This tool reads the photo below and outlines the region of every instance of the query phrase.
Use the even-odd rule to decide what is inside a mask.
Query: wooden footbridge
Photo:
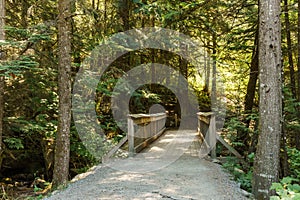
[[[69,199],[175,199],[247,199],[233,182],[229,181],[229,177],[222,171],[220,167],[204,159],[198,159],[200,153],[210,153],[212,157],[215,156],[215,151],[214,144],[217,140],[232,150],[228,144],[215,132],[215,116],[211,113],[198,113],[198,130],[176,130],[166,128],[165,124],[167,116],[165,113],[158,113],[149,115],[140,114],[128,115],[128,133],[119,144],[109,152],[106,157],[107,160],[102,163],[89,172],[78,177],[66,190],[53,194],[48,200]],[[120,148],[125,149],[130,152],[129,157],[125,158],[114,158],[108,159],[108,157],[113,155]],[[188,150],[181,154],[189,144]],[[84,178],[80,181],[75,181],[82,178]]]
[[[181,135],[180,140],[186,140],[189,136],[189,139],[196,140],[201,144],[198,149],[198,153],[200,157],[210,154],[211,158],[215,159],[217,155],[216,154],[216,145],[218,141],[223,145],[234,155],[238,158],[242,160],[242,156],[222,138],[216,129],[216,115],[212,112],[199,112],[194,116],[197,116],[198,121],[198,125],[197,130],[178,130],[176,131],[167,129],[166,127],[167,113],[143,114],[130,114],[127,119],[128,125],[128,131],[126,136],[109,152],[103,157],[103,160],[107,160],[115,154],[120,148],[124,148],[125,145],[128,149],[129,157],[134,157],[138,153],[146,149],[149,145],[160,137],[168,137],[171,135],[169,133],[171,130],[174,137],[174,134]],[[176,124],[177,124],[179,120],[175,118]],[[181,143],[179,140],[177,143]],[[191,133],[193,133],[191,137]]]

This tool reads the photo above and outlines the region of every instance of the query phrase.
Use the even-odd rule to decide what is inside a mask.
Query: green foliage
[[[283,91],[284,95],[284,111],[285,119],[284,123],[285,127],[288,137],[294,138],[293,137],[297,134],[299,134],[300,130],[299,110],[296,108],[299,108],[300,106],[300,102],[296,101],[298,100],[294,98],[291,91],[288,87],[284,87]]]
[[[35,136],[42,136],[46,138],[50,138],[55,136],[56,131],[57,127],[57,122],[58,121],[49,119],[50,117],[46,114],[40,114],[36,116],[36,120],[28,120],[20,118],[18,119],[11,119],[10,121],[16,124],[12,127],[14,131],[19,131],[25,133],[28,137]]]
[[[253,113],[245,115],[242,115],[238,117],[234,116],[230,117],[227,118],[229,119],[225,121],[225,123],[223,131],[224,133],[224,137],[228,139],[233,147],[236,147],[243,150],[247,151],[249,149],[243,149],[246,143],[244,142],[247,142],[249,146],[255,144],[251,144],[251,137],[257,137],[258,132],[257,128],[255,124],[257,123],[258,119],[258,113],[253,112]],[[250,122],[250,126],[248,128],[244,121],[248,121]],[[241,135],[248,135],[249,138],[241,138],[240,134]]]
[[[293,176],[294,177],[298,179],[300,179],[300,151],[295,148],[288,148],[287,151],[289,159],[288,159],[290,170]]]
[[[19,138],[8,138],[3,140],[4,142],[8,147],[8,148],[13,149],[19,149],[17,150],[22,149],[24,149],[24,146],[21,139]]]
[[[242,123],[240,119],[237,117],[231,117],[226,123],[225,125],[227,134],[226,133],[226,138],[228,138],[231,143],[234,146],[232,147],[240,146],[244,146],[244,143],[237,141],[237,134],[238,130],[244,132],[250,131],[249,130],[244,123]]]
[[[250,163],[254,163],[255,155],[256,154],[252,152],[252,154],[251,152],[248,156],[248,159]]]
[[[211,111],[211,98],[208,91],[206,90],[209,90],[205,87],[204,89],[200,90],[199,89],[194,87],[194,89],[196,92],[199,108],[200,111],[205,112]]]
[[[238,159],[234,157],[227,157],[226,161],[223,165],[224,168],[230,172],[233,176],[235,181],[237,181],[240,185],[241,188],[249,192],[251,192],[252,188],[252,182],[251,184],[252,179],[252,175],[253,169],[248,170],[248,172],[244,172],[242,169],[242,166],[238,163]],[[251,155],[250,153],[249,157],[253,157],[252,153]]]
[[[290,177],[285,177],[279,182],[281,183],[273,183],[271,187],[271,189],[276,191],[276,194],[279,196],[273,196],[269,199],[274,200],[281,200],[279,199],[288,200],[299,200],[300,198],[300,190],[299,179],[297,179]],[[295,183],[296,182],[298,183]]]
[[[34,25],[27,28],[22,28],[10,26],[6,26],[5,29],[7,35],[7,39],[8,43],[13,44],[18,47],[23,47],[24,43],[24,41],[35,43],[42,41],[46,41],[51,39],[51,32],[49,28],[49,27],[44,24],[37,24],[39,25]]]
[[[33,67],[37,67],[38,65],[38,63],[34,61],[34,58],[30,56],[20,56],[18,59],[4,62],[0,64],[0,73],[1,71],[0,75],[10,76],[12,74],[16,75],[20,75],[21,74],[23,70],[29,69]]]
[[[25,200],[41,200],[45,197],[44,196],[40,194],[41,195],[35,196],[26,197]]]
[[[81,173],[84,172],[90,167],[98,162],[91,154],[86,148],[79,137],[79,136],[76,130],[75,126],[72,126],[71,131],[71,136],[70,140],[71,140],[70,146],[71,158],[71,164],[73,167],[73,169],[71,169],[77,173]]]
[[[254,37],[254,32],[257,26],[257,2],[249,1],[186,1],[162,0],[154,1],[132,0],[127,6],[124,0],[117,1],[74,1],[72,15],[72,53],[74,64],[72,68],[72,76],[77,71],[81,63],[90,52],[99,42],[117,32],[124,30],[124,24],[127,19],[131,27],[164,26],[181,32],[203,42],[208,54],[212,51],[212,44],[216,42],[217,57],[228,64],[224,67],[217,65],[219,73],[225,72],[227,94],[226,98],[232,101],[234,106],[241,106],[241,100],[244,96]],[[57,28],[56,24],[57,12],[57,1],[30,1],[9,1],[7,12],[6,41],[0,43],[0,51],[6,52],[7,56],[6,62],[1,63],[0,70],[4,72],[6,76],[20,76],[7,82],[5,102],[6,109],[5,134],[5,144],[11,149],[31,150],[41,155],[41,142],[45,139],[55,139],[57,127],[58,107],[57,82]],[[164,63],[180,69],[180,59],[176,58],[169,59],[169,56],[149,51],[142,56],[133,53],[125,56],[128,60],[120,57],[112,63],[111,69],[103,75],[99,81],[95,98],[97,115],[101,127],[113,142],[118,141],[124,136],[113,119],[111,109],[111,99],[115,85],[128,68],[152,61],[159,57],[166,57],[169,62]],[[151,90],[145,86],[133,93],[130,105],[131,113],[146,112],[152,104],[175,102],[174,97],[164,89]],[[91,165],[97,162],[85,147],[73,126],[71,132],[71,160],[70,167],[73,175],[84,171]],[[226,123],[227,136],[233,146],[243,146],[242,141],[236,141],[237,131],[248,132],[253,135],[257,132],[252,128],[248,129],[239,117],[233,117]],[[241,183],[241,187],[250,190],[251,170],[245,173],[236,161],[228,161],[225,165],[234,175],[236,180]],[[287,127],[295,132],[300,130],[293,105],[297,105],[294,99],[289,98],[286,102],[285,110],[288,121]],[[200,109],[206,111],[210,109],[210,95],[200,90],[198,97]],[[290,151],[290,162],[296,178],[299,167],[298,163],[299,153]],[[94,134],[91,139],[91,144],[98,152],[99,143],[103,144],[100,154],[106,147],[103,138],[96,138]],[[188,65],[189,81],[195,72]],[[129,92],[130,84],[123,84],[124,90]],[[249,154],[248,159],[253,162],[254,154]],[[216,34],[217,41],[212,41],[212,34]],[[252,120],[256,120],[253,114]],[[21,156],[27,152],[23,151]]]
[[[34,191],[35,193],[41,191],[43,189],[41,188],[40,188],[36,185],[34,185]]]
[[[162,103],[161,98],[162,95],[158,94],[157,93],[152,91],[149,88],[145,87],[147,88],[142,88],[138,90],[135,91],[132,95],[130,105],[131,103],[131,111],[134,113],[147,113],[149,112],[149,108],[154,104],[158,104]]]
[[[11,76],[11,74],[16,75],[21,75],[23,71],[31,68],[35,68],[40,64],[36,60],[36,55],[28,54],[25,55],[25,52],[32,48],[35,45],[43,41],[50,41],[50,33],[48,27],[42,24],[39,25],[37,25],[27,28],[21,28],[9,26],[5,27],[7,38],[5,41],[1,41],[0,44],[1,48],[0,49],[1,51],[6,52],[7,56],[5,61],[0,63],[0,70],[1,74],[0,75]]]
[[[300,187],[299,183],[300,177],[300,151],[295,148],[287,148],[289,166],[291,174],[291,176],[289,177],[285,177],[279,182],[281,183],[273,183],[271,189],[275,190],[277,195],[278,196],[272,196],[271,199],[272,200],[282,199],[287,200],[299,200],[300,198]]]

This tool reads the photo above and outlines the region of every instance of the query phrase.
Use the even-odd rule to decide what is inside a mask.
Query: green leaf
[[[294,185],[290,185],[289,184],[288,189],[295,192],[300,192],[300,185],[298,184],[292,184]]]
[[[272,183],[272,185],[270,189],[273,190],[280,191],[278,190],[283,190],[284,189],[282,185],[279,183]]]
[[[270,200],[279,200],[281,199],[277,196],[272,196],[271,195]]]
[[[285,185],[290,184],[294,181],[298,181],[298,179],[290,177],[284,177],[280,182]]]

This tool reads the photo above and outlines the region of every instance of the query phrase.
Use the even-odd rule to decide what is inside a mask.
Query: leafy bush
[[[240,141],[237,141],[238,136],[237,134],[238,130],[242,132],[248,132],[249,130],[243,122],[237,117],[231,117],[230,120],[226,121],[225,123],[225,127],[224,132],[226,132],[226,135],[225,135],[228,140],[231,141],[231,145],[235,148],[236,147],[243,147],[244,145],[245,144]]]
[[[238,182],[240,184],[240,188],[241,188],[249,192],[251,192],[252,188],[252,182],[251,184],[252,178],[252,167],[249,171],[245,172],[242,169],[242,167],[238,162],[237,158],[233,157],[228,157],[226,161],[223,165],[223,167],[229,171],[234,177],[234,180]],[[252,154],[251,155],[252,157]]]
[[[4,139],[4,143],[8,145],[7,146],[11,149],[24,149],[24,146],[21,139],[17,138],[15,138],[11,137],[11,138]]]
[[[294,178],[290,177],[285,177],[279,182],[281,183],[273,183],[271,187],[271,189],[275,190],[278,196],[273,196],[269,199],[274,200],[278,200],[282,199],[287,200],[299,200],[300,198],[300,185],[297,183],[293,183],[295,182],[299,182],[299,179]]]
[[[300,151],[295,148],[290,148],[286,151],[288,152],[290,170],[292,172],[292,176],[298,179],[300,179]]]

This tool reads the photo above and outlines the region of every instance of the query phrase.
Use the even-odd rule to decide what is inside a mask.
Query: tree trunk
[[[217,44],[217,38],[216,33],[212,33],[212,42],[213,46],[212,51],[212,77],[211,100],[212,104],[211,105],[213,109],[216,109],[217,94],[216,77],[217,70],[216,68],[216,64]]]
[[[298,32],[297,30],[298,36],[297,34],[298,42],[298,46],[297,44],[298,50],[298,58],[297,69],[298,73],[297,71],[298,87],[298,102],[300,102],[300,0],[298,0],[298,28],[297,26]]]
[[[123,31],[127,31],[131,29],[130,16],[131,1],[129,0],[118,0],[117,3],[117,11],[119,16],[122,21],[121,27],[123,28],[121,29],[117,30],[120,32]],[[122,68],[121,69],[126,72],[130,70],[132,66],[131,65],[132,61],[131,63],[134,53],[135,52],[129,52],[128,54],[124,56],[124,60],[122,64]]]
[[[291,38],[290,25],[288,9],[288,0],[284,0],[284,11],[285,21],[287,40],[287,50],[289,63],[290,79],[290,85],[293,97],[294,98],[296,98],[296,87],[295,76],[294,65],[292,51],[292,45]]]
[[[4,88],[5,82],[4,75],[2,75],[3,71],[1,69],[0,71],[0,168],[1,170],[2,158],[3,149],[2,145],[3,127],[4,108]],[[5,40],[5,32],[4,28],[5,24],[5,0],[0,0],[0,40]],[[5,58],[5,52],[3,51],[1,52],[0,50],[0,60],[4,60]]]
[[[108,21],[107,15],[108,17],[107,12],[107,0],[104,0],[104,22],[103,20],[104,26],[104,31],[103,29],[104,36],[106,36],[108,31],[108,25],[107,27]],[[97,7],[97,12],[98,10],[99,4],[99,0],[98,0]]]
[[[247,119],[247,114],[248,115],[252,113],[252,109],[253,109],[256,87],[258,76],[258,53],[259,55],[258,48],[258,29],[255,35],[254,46],[252,54],[252,58],[250,68],[249,80],[248,83],[247,88],[244,105],[244,112],[246,116],[243,120],[243,123],[245,123],[246,127],[249,128],[250,120],[251,119]],[[251,138],[250,139],[249,133],[249,131],[241,130],[237,130],[237,141],[242,143],[246,146],[243,146],[239,148],[236,148],[241,152],[245,152],[248,154],[255,149],[256,144],[252,144],[252,142],[257,141],[257,138]],[[248,143],[251,139],[251,144]],[[256,135],[252,136],[256,137]]]
[[[26,0],[21,0],[21,7],[22,5],[21,9],[22,7],[21,12],[21,24],[22,28],[27,28],[28,26],[27,16],[28,14],[29,2]]]
[[[258,53],[259,55],[258,48],[258,30],[255,36],[254,47],[252,54],[252,58],[250,68],[250,72],[249,79],[247,87],[247,90],[245,98],[244,109],[245,113],[247,114],[251,113],[253,108],[254,102],[255,93],[257,80],[258,78]],[[249,122],[245,122],[247,123],[247,127],[249,126]]]
[[[298,94],[297,99],[299,103],[300,101],[300,0],[298,0],[298,28],[297,26],[298,32],[298,36],[297,34],[298,40],[298,46],[297,44],[298,49],[298,53],[297,70],[297,79],[298,85],[297,92]],[[296,147],[299,151],[300,149],[300,136],[298,132],[296,135]],[[297,107],[297,113],[299,119],[300,117],[300,106]]]
[[[297,92],[295,74],[294,65],[292,51],[292,45],[290,28],[290,24],[288,11],[288,0],[284,0],[284,5],[285,21],[287,38],[287,42],[288,58],[289,62],[290,80],[290,86],[292,94],[293,99],[297,99]],[[297,132],[295,136],[295,140],[296,148],[299,149],[300,149],[300,134],[298,133]],[[300,118],[300,107],[299,109],[296,105],[295,107],[296,113],[298,117],[298,122]],[[300,100],[298,96],[298,100],[300,103]],[[299,78],[298,76],[298,80],[300,80]],[[299,89],[299,84],[298,87]],[[298,90],[299,91],[300,93],[300,90]]]
[[[210,77],[210,64],[211,60],[210,62],[210,57],[207,52],[206,50],[204,53],[204,59],[205,75],[205,83],[204,90],[207,91],[208,91],[209,87]]]
[[[269,199],[275,192],[270,190],[271,184],[278,181],[279,163],[279,159],[280,141],[282,125],[282,108],[281,65],[281,34],[280,11],[280,0],[260,0],[259,7],[260,8],[259,15],[259,63],[260,93],[259,116],[260,114],[259,137],[254,165],[253,180],[253,193],[256,199]]]
[[[284,177],[289,176],[290,174],[288,159],[287,147],[286,130],[285,125],[283,125],[282,132],[281,144],[283,151],[282,153],[281,151],[281,156],[279,157],[281,157],[280,161],[282,170],[280,171],[282,172],[281,176]]]
[[[55,157],[54,169],[53,178],[53,186],[56,187],[60,185],[65,185],[68,180],[69,169],[70,145],[70,135],[71,113],[71,52],[70,29],[70,14],[71,0],[58,0],[58,9],[59,13],[58,20],[58,37],[59,53],[58,76],[59,100],[59,110],[58,127],[56,140]]]
[[[129,30],[131,28],[130,25],[130,9],[131,5],[129,0],[120,0],[118,1],[118,5],[119,9],[118,7],[119,14],[122,20],[123,24],[122,23],[123,29],[123,31]]]

